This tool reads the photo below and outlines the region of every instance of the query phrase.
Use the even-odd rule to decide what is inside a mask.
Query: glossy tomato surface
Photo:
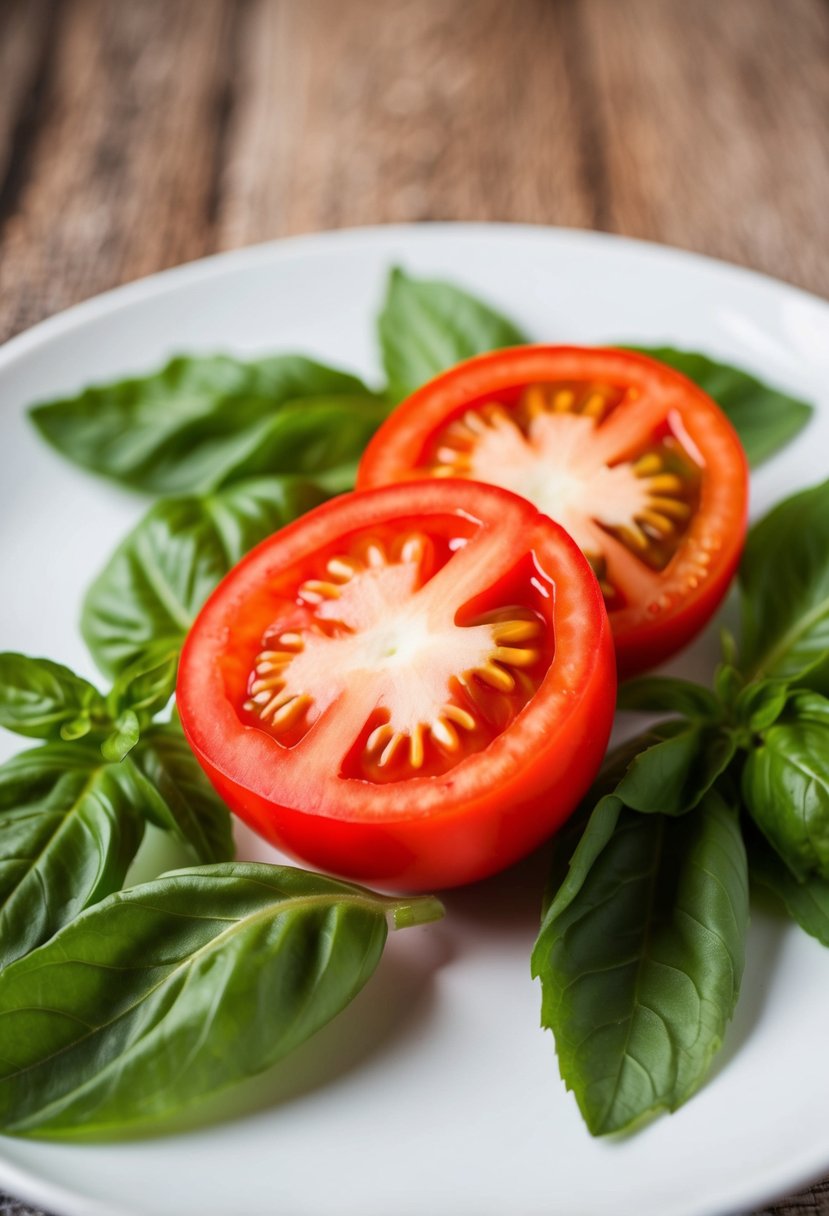
[[[342,496],[308,514],[262,543],[228,574],[199,614],[183,651],[176,701],[188,740],[219,793],[242,818],[277,847],[327,871],[401,889],[439,888],[474,881],[507,866],[539,844],[565,820],[589,786],[606,748],[616,698],[613,645],[601,593],[587,561],[565,532],[526,501],[502,490],[461,480],[437,480]]]
[[[665,660],[692,639],[717,608],[735,571],[746,531],[749,474],[742,446],[727,418],[708,396],[682,375],[644,356],[619,350],[529,345],[472,358],[434,379],[398,407],[371,440],[359,468],[358,489],[402,482],[462,477],[495,484],[526,497],[568,531],[588,558],[600,582],[611,621],[620,676],[629,676]]]

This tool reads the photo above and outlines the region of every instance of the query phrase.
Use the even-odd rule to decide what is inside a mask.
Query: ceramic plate
[[[0,1139],[0,1186],[63,1216],[566,1216],[711,1216],[746,1211],[829,1170],[827,1012],[829,1008],[829,953],[800,931],[755,911],[740,1005],[709,1081],[688,1106],[627,1139],[592,1140],[559,1078],[550,1034],[538,1030],[540,994],[528,975],[545,861],[537,856],[497,879],[448,895],[446,921],[394,936],[375,976],[350,1008],[278,1069],[241,1090],[223,1123],[168,1139],[83,1147]],[[731,360],[814,402],[820,408],[809,429],[753,477],[753,514],[829,472],[829,305],[769,279],[682,253],[604,236],[530,228],[462,225],[370,230],[292,240],[223,256],[157,276],[81,306],[12,341],[0,354],[0,646],[53,657],[93,676],[76,627],[84,587],[147,504],[71,467],[37,439],[23,412],[29,403],[113,377],[150,370],[175,352],[224,350],[243,355],[300,349],[380,380],[373,323],[390,265],[454,280],[493,302],[541,341],[674,343]],[[673,667],[706,678],[715,650],[713,629]],[[244,840],[243,855],[277,856]],[[3,734],[2,759],[19,743]]]

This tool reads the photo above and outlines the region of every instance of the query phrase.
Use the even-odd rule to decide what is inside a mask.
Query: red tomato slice
[[[542,842],[570,814],[594,777],[607,745],[615,701],[614,650],[600,590],[586,560],[563,530],[515,494],[469,482],[440,480],[344,496],[318,508],[262,543],[225,577],[196,620],[183,651],[176,698],[188,741],[221,796],[253,828],[277,846],[321,868],[363,880],[413,890],[454,885],[482,878],[510,864]]]
[[[644,356],[616,350],[539,346],[497,351],[462,363],[421,388],[395,410],[370,442],[359,469],[358,489],[418,479],[467,478],[498,485],[525,496],[571,534],[593,565],[604,594],[614,636],[620,675],[627,676],[659,663],[681,648],[703,627],[721,601],[736,568],[746,529],[748,472],[744,452],[735,431],[715,403],[685,377]]]

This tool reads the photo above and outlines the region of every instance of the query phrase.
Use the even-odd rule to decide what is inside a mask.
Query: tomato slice
[[[616,696],[612,640],[599,586],[584,556],[563,530],[524,500],[499,489],[460,480],[439,480],[344,496],[320,507],[263,542],[229,573],[200,612],[183,651],[176,697],[187,739],[222,798],[255,830],[282,849],[321,868],[375,883],[413,890],[449,886],[482,878],[513,862],[544,840],[571,812],[595,775],[607,744]]]
[[[396,409],[370,442],[359,469],[358,489],[416,479],[468,478],[497,485],[526,497],[572,534],[594,568],[604,594],[615,641],[620,675],[627,676],[661,662],[690,641],[712,615],[732,578],[745,537],[749,475],[744,452],[734,429],[713,401],[685,377],[645,356],[609,349],[533,346],[493,352],[462,363],[425,385]]]

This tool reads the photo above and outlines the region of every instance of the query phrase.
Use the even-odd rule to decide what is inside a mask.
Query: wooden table
[[[602,229],[677,245],[749,265],[829,297],[829,2],[823,0],[33,0],[0,0],[0,340],[112,285],[222,249],[299,232],[381,222],[432,220],[510,220]],[[768,1211],[829,1215],[829,1182]]]

